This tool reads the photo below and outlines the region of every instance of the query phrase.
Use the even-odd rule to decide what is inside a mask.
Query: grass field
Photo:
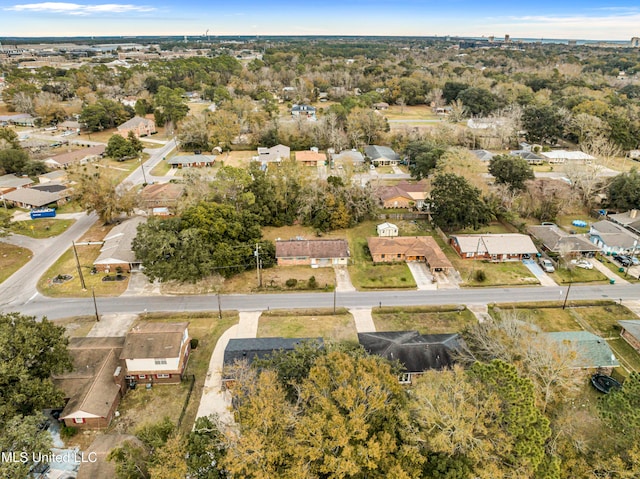
[[[234,312],[224,312],[222,320],[218,319],[217,312],[198,312],[196,313],[153,313],[146,316],[145,320],[168,322],[183,321],[189,321],[189,332],[191,337],[198,339],[198,347],[191,352],[185,374],[185,378],[195,374],[195,385],[180,429],[183,433],[190,431],[194,423],[210,361],[213,350],[220,336],[230,327],[238,322],[238,315]],[[173,422],[177,422],[186,398],[188,385],[186,381],[179,385],[156,385],[150,390],[140,387],[133,391],[129,391],[123,399],[119,408],[121,416],[113,422],[110,431],[131,433],[140,425],[148,421],[160,420],[165,416],[169,416]]]
[[[289,338],[310,337],[308,338],[319,337],[337,342],[342,341],[357,341],[357,333],[352,315],[342,311],[335,315],[329,314],[306,314],[302,310],[299,315],[291,312],[282,312],[274,311],[262,314],[259,321],[257,337],[282,337]],[[319,313],[326,313],[324,310]]]
[[[458,332],[463,330],[468,325],[476,322],[475,316],[467,308],[450,305],[451,306],[428,307],[411,307],[399,308],[385,307],[372,309],[372,315],[377,331],[393,331],[416,330],[422,334],[434,334]]]
[[[161,161],[150,171],[150,175],[155,176],[164,176],[168,173],[171,168],[171,166],[165,161]]]
[[[502,312],[508,314],[515,313],[519,319],[532,323],[545,332],[568,331],[578,331],[583,329],[569,309],[562,310],[561,307],[548,308],[542,307],[536,308],[535,306],[524,308],[508,308],[495,306],[489,308],[489,314],[495,318],[499,318]]]
[[[395,105],[391,105],[388,109],[379,112],[388,119],[399,120],[404,120],[411,121],[409,120],[438,119],[443,117],[434,114],[430,107],[424,105],[408,106],[403,107]]]
[[[261,270],[263,288],[258,288],[257,274],[255,270],[247,271],[226,280],[222,287],[222,291],[226,294],[235,294],[255,292],[294,291],[304,291],[308,292],[313,291],[321,292],[332,291],[335,284],[335,273],[333,268],[319,268],[313,269],[309,266],[273,266],[275,267]],[[317,287],[314,289],[308,289],[308,281],[312,276],[315,277]],[[294,279],[299,283],[294,287],[289,287],[285,284],[288,279]]]
[[[0,242],[0,284],[4,281],[29,261],[32,257],[32,252],[28,249]]]
[[[66,231],[68,227],[75,223],[75,220],[69,219],[39,218],[39,219],[23,221],[12,222],[10,230],[14,233],[23,235],[39,239],[53,237],[58,235]]]
[[[581,283],[594,282],[608,283],[609,281],[607,277],[595,268],[589,270],[576,267],[571,270],[562,267],[555,269],[555,272],[549,275],[559,284]]]

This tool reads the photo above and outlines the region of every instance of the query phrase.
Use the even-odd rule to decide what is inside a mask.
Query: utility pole
[[[92,287],[92,294],[94,306],[96,321],[99,322],[100,320],[99,314],[98,312],[96,299],[94,290]]]
[[[254,255],[256,259],[256,267],[258,286],[260,288],[262,288],[262,278],[260,268],[261,270],[260,249],[259,243],[256,243],[256,248],[254,252]]]
[[[78,256],[76,246],[74,241],[72,241],[72,243],[76,264],[78,273],[81,284],[82,290],[86,292],[86,286]]]
[[[219,290],[216,294],[217,298],[218,309],[219,317],[220,321],[222,318],[221,303],[220,299],[220,295]]]
[[[572,284],[572,270],[571,268],[567,269],[569,270],[570,279],[566,294],[564,300],[562,308],[564,310],[566,307],[570,291]]]
[[[333,295],[333,315],[336,315],[336,297],[337,291],[335,287],[334,286]]]
[[[625,272],[625,279],[628,275],[628,273],[630,268],[633,263],[633,258],[635,258],[636,250],[636,249],[638,242],[636,239],[633,244],[633,249],[631,255],[631,261],[628,265]]]

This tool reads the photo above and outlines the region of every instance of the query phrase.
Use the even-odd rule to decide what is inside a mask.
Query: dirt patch
[[[300,290],[311,291],[321,291],[332,290],[335,285],[335,273],[333,268],[319,268],[313,269],[309,266],[277,266],[262,270],[262,288],[258,288],[258,283],[256,271],[247,271],[231,278],[225,281],[222,290],[224,294],[238,293],[261,292],[294,291]],[[316,288],[312,289],[308,287],[311,276],[315,278],[316,284]],[[296,282],[295,286],[287,286],[287,280],[293,280],[290,284]]]

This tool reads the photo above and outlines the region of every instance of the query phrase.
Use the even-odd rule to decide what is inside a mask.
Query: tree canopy
[[[489,173],[494,176],[497,184],[506,184],[513,191],[520,191],[525,189],[525,181],[535,179],[533,170],[526,160],[519,157],[508,155],[496,155],[490,160],[489,167]]]
[[[492,218],[492,213],[487,205],[481,197],[480,190],[470,184],[464,177],[452,173],[438,174],[432,182],[431,201],[431,212],[433,216],[433,220],[437,225],[446,230],[462,229],[468,227],[477,228],[490,222]]]
[[[610,182],[608,188],[608,194],[607,203],[610,207],[622,210],[640,209],[640,173],[637,168],[633,168],[631,171],[617,175]]]

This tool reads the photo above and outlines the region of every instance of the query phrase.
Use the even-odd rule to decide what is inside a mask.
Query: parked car
[[[555,269],[552,262],[548,259],[544,258],[540,258],[539,261],[540,266],[543,270],[543,271],[548,273],[552,273],[556,270]]]
[[[588,261],[589,260],[583,259],[575,259],[570,261],[570,263],[575,266],[581,268],[589,270],[593,269],[593,264]]]
[[[632,261],[630,257],[625,255],[618,255],[614,256],[614,261],[615,261],[624,267],[628,267],[632,265]]]
[[[630,257],[633,265],[640,265],[640,261],[637,257],[633,256]]]

